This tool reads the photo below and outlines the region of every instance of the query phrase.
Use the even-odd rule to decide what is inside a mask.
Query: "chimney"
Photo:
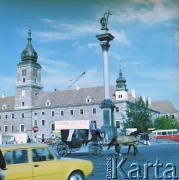
[[[76,85],[76,90],[79,90],[80,89],[80,85]]]
[[[148,98],[148,104],[151,105],[151,98]]]
[[[142,95],[142,98],[145,103],[146,103],[146,99],[145,95]]]
[[[132,89],[131,92],[133,98],[136,99],[136,94],[135,89]]]

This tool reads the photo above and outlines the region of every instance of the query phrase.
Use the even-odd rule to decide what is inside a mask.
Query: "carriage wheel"
[[[56,152],[57,148],[57,147],[60,142],[58,141],[52,144],[53,151],[54,149]]]
[[[67,146],[64,142],[59,142],[57,146],[57,149],[56,149],[59,155],[63,157],[65,156],[71,152],[69,146],[68,148],[68,144]]]
[[[100,156],[102,152],[102,146],[100,144],[96,143],[91,143],[89,146],[89,154],[92,156]]]

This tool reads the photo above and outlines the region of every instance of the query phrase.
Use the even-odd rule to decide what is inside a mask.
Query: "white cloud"
[[[95,49],[99,47],[99,44],[95,43],[88,43],[87,47],[88,45],[88,48],[95,48]]]
[[[127,37],[125,33],[125,31],[119,31],[111,30],[111,34],[115,37],[115,41],[126,45],[130,45],[131,43],[129,39]]]
[[[41,21],[45,24],[46,24],[48,28],[52,28],[52,30],[44,31],[37,31],[33,33],[36,39],[38,38],[39,41],[55,41],[71,39],[75,39],[89,34],[89,33],[93,33],[92,34],[99,32],[96,30],[98,29],[94,22],[75,22],[71,23],[67,22],[67,23],[60,22],[56,20],[48,19],[43,19],[42,17]]]
[[[81,73],[79,73],[79,70],[74,70],[73,73],[66,73],[65,70],[63,72],[59,72],[59,76],[56,71],[56,73],[51,73],[52,74],[43,76],[43,84],[46,90],[48,91],[54,89],[63,90],[68,89],[68,86],[72,84],[71,88],[73,89],[77,86],[75,85],[80,85],[81,88],[86,87],[91,87],[98,86],[102,85],[103,79],[102,80],[102,75],[103,73],[98,70],[94,68],[92,68],[85,71],[85,75],[82,76],[78,79]],[[51,67],[51,72],[52,72],[52,68]],[[101,73],[101,76],[98,75]],[[79,79],[76,81],[74,80]]]
[[[123,4],[124,9],[121,9],[120,6],[117,6],[113,8],[113,16],[111,16],[111,20],[112,20],[115,22],[124,23],[134,21],[134,22],[137,21],[141,22],[147,25],[151,25],[157,23],[173,19],[178,17],[177,3],[176,2],[178,1],[174,1],[172,4],[172,1],[160,0],[138,0],[134,0],[124,6]]]

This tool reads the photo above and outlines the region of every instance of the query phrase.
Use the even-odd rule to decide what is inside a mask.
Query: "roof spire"
[[[120,63],[119,67],[120,65],[119,70],[119,77],[122,77],[122,68],[121,67],[122,61],[120,59]]]
[[[28,44],[31,44],[31,39],[32,41],[31,34],[31,28],[30,19],[30,15],[28,18],[28,29],[29,27],[28,32],[28,36],[27,41],[28,39]]]
[[[21,55],[21,60],[24,61],[28,61],[37,62],[37,60],[38,56],[36,51],[34,49],[31,43],[32,40],[31,35],[31,28],[30,21],[30,17],[28,17],[28,36],[27,38],[28,42],[26,47],[23,51]]]

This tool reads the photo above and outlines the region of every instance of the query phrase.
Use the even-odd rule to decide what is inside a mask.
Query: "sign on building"
[[[55,121],[55,130],[59,130],[72,129],[89,129],[89,120],[75,120],[73,121]]]

